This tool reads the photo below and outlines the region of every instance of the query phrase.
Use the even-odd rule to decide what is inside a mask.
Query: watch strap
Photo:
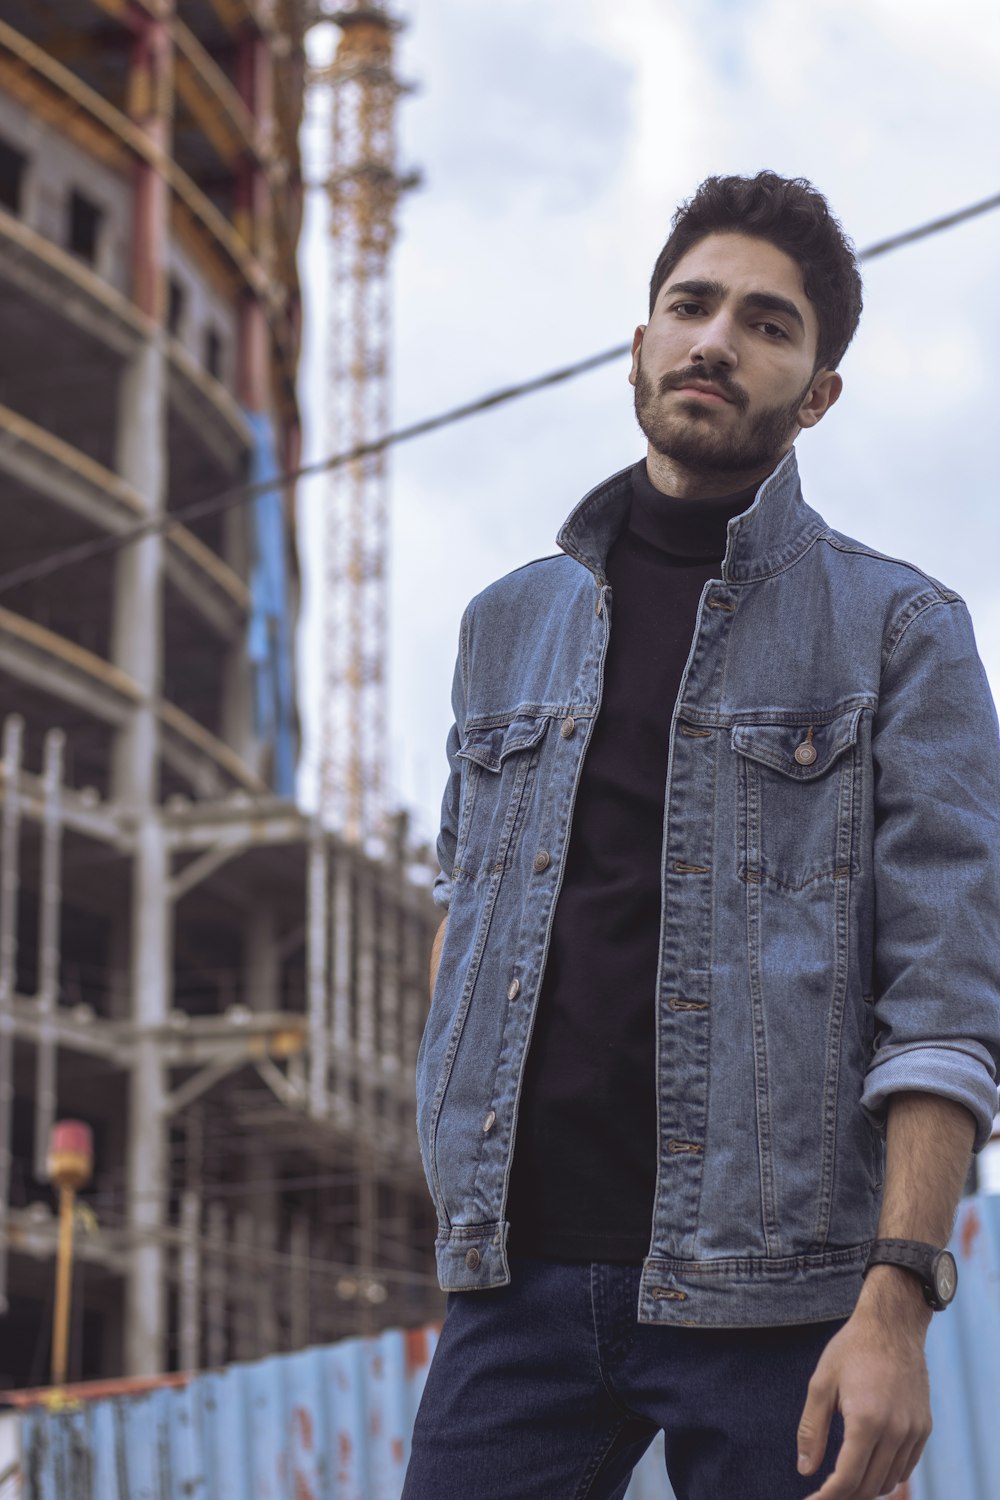
[[[926,1278],[930,1276],[931,1261],[941,1248],[928,1243],[911,1240],[891,1238],[880,1238],[873,1241],[867,1265],[869,1267],[875,1264],[889,1264],[898,1265],[911,1270]]]

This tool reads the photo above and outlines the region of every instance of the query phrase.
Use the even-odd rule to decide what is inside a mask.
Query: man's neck
[[[704,469],[693,470],[676,462],[649,446],[647,450],[646,467],[649,479],[655,488],[665,494],[688,499],[712,499],[734,494],[764,481],[776,468],[784,453],[764,465],[745,469],[728,469],[723,471]]]

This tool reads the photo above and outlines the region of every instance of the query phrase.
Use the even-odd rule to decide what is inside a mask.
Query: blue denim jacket
[[[880,1207],[885,1104],[897,1090],[926,1090],[962,1102],[976,1118],[978,1146],[990,1136],[1000,1049],[1000,749],[996,716],[963,601],[922,572],[834,532],[801,498],[794,453],[789,453],[730,528],[720,578],[705,585],[673,719],[664,816],[660,950],[657,987],[658,1167],[651,1242],[641,1281],[639,1320],[709,1326],[813,1321],[850,1314]],[[628,469],[595,488],[574,510],[557,538],[564,554],[531,563],[490,586],[469,605],[462,622],[435,897],[449,914],[440,967],[418,1061],[418,1139],[439,1222],[437,1253],[441,1286],[459,1292],[507,1283],[505,1204],[522,1079],[584,755],[601,702],[603,664],[615,613],[603,566],[630,502]]]

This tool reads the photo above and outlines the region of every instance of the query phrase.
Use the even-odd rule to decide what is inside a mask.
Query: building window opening
[[[101,223],[103,216],[99,207],[80,193],[74,190],[70,195],[69,216],[69,250],[91,265],[96,264]]]
[[[170,335],[176,338],[181,336],[186,301],[184,288],[176,278],[171,276],[168,283],[168,301],[167,324]]]
[[[204,346],[204,364],[207,371],[212,377],[218,380],[222,379],[222,368],[223,346],[221,337],[215,328],[209,328],[206,332]]]
[[[24,179],[27,159],[23,154],[0,139],[0,206],[19,216],[22,210]]]

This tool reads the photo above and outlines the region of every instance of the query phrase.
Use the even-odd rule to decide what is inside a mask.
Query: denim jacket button
[[[475,1248],[471,1248],[467,1253],[465,1259],[466,1265],[469,1270],[474,1271],[478,1269],[481,1263],[481,1256],[479,1251]]]
[[[794,752],[794,759],[800,765],[805,767],[810,766],[817,760],[817,751],[813,743],[809,741],[804,741],[797,746]]]
[[[540,850],[535,856],[533,860],[533,870],[537,873],[543,872],[551,862],[551,858],[547,850]]]
[[[486,1115],[483,1124],[483,1129],[484,1133],[488,1133],[493,1127],[496,1121],[496,1112],[491,1109]]]
[[[517,998],[520,990],[520,981],[515,977],[511,982],[507,991],[507,996],[508,1000],[512,1001]]]
[[[569,739],[574,734],[576,727],[576,722],[573,716],[569,715],[563,720],[560,731],[562,738]]]

